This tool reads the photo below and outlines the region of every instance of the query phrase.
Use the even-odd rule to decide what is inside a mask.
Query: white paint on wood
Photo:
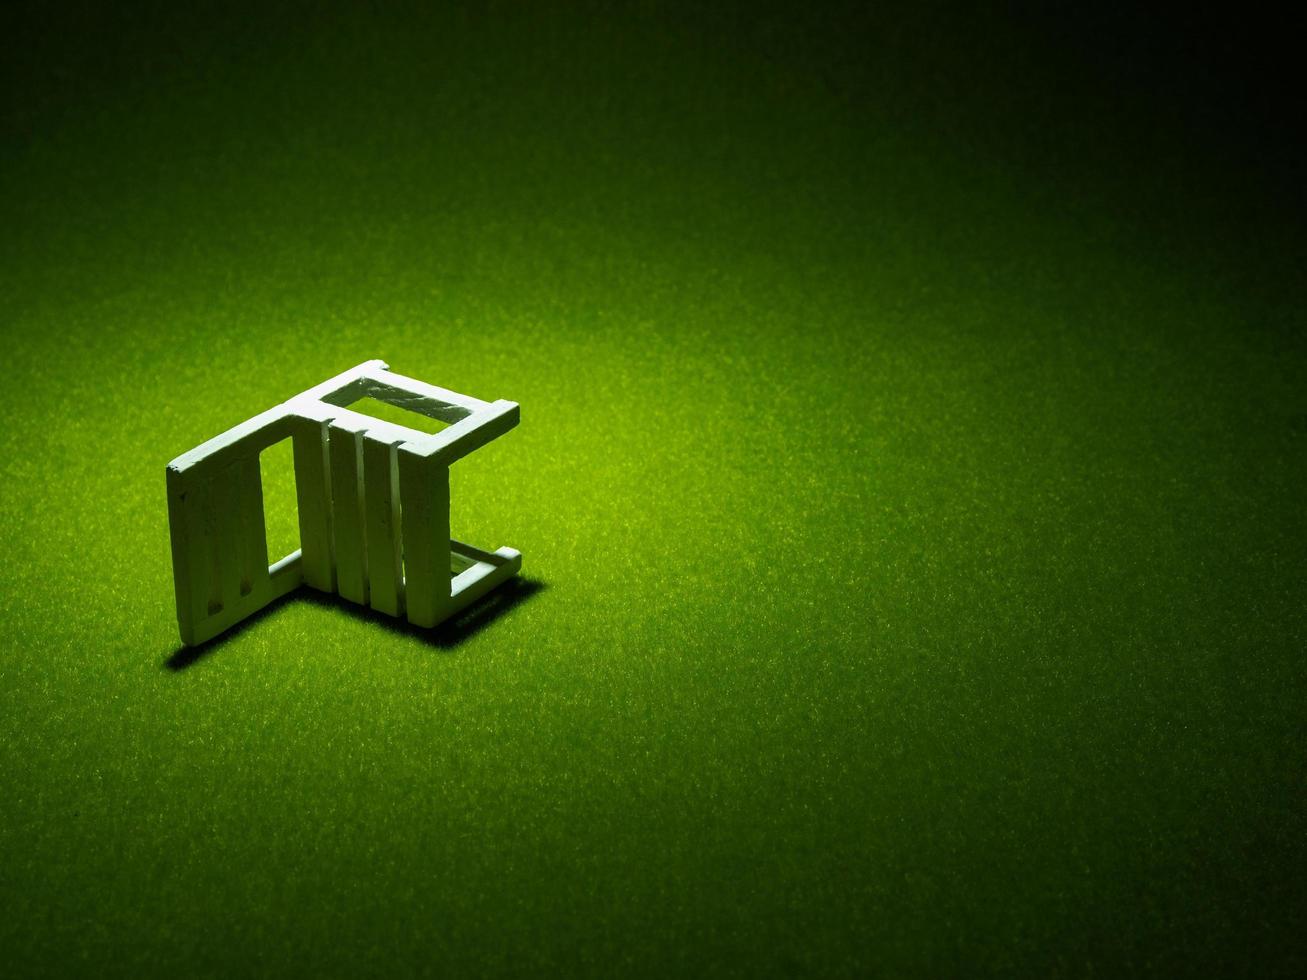
[[[366,361],[220,434],[174,460],[167,468],[168,507],[179,632],[185,644],[203,643],[304,583],[423,626],[434,626],[520,571],[522,555],[510,547],[489,553],[449,539],[449,465],[519,424],[519,406],[509,401],[486,402],[390,372],[383,360]],[[259,458],[260,451],[286,437],[292,438],[301,547],[269,568]],[[354,412],[347,405],[365,395],[450,423],[442,432],[430,434]],[[451,552],[471,564],[456,576],[451,575]]]
[[[373,609],[394,616],[400,615],[400,586],[402,575],[399,529],[394,522],[397,488],[392,485],[392,454],[395,450],[390,444],[372,439],[369,434],[362,442],[365,492],[365,533],[368,558],[369,590],[369,603]]]
[[[336,419],[329,424],[329,435],[333,530],[337,591],[341,596],[359,604],[367,604],[367,552],[363,516],[365,497],[362,468],[362,433],[346,422]]]
[[[402,508],[401,531],[403,537],[407,616],[411,623],[425,627],[434,626],[449,615],[450,580],[449,487],[448,469],[410,451],[408,446],[400,446],[398,462]]]
[[[327,422],[312,417],[297,417],[294,422],[293,450],[297,506],[301,545],[303,571],[305,584],[325,592],[335,592],[335,576],[333,552],[329,474]]]

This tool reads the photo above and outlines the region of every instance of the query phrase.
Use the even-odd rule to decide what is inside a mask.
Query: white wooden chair
[[[485,402],[390,372],[384,362],[372,359],[232,428],[172,461],[167,468],[167,492],[178,624],[184,645],[204,643],[304,583],[425,628],[442,622],[521,570],[521,553],[507,546],[490,553],[449,538],[449,465],[519,424],[519,405],[509,401]],[[269,565],[258,454],[286,437],[292,439],[301,548]],[[432,435],[355,412],[346,406],[367,396],[449,424]]]

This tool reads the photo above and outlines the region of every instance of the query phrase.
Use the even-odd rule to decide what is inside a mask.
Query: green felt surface
[[[1103,87],[1016,21],[925,12],[875,14],[848,30],[815,12],[557,9],[378,13],[82,12],[10,35],[0,234],[0,475],[0,947],[9,973],[657,973],[1182,972],[1287,973],[1304,968],[1304,624],[1307,397],[1300,230],[1268,182],[1249,177],[1238,150]],[[523,424],[453,470],[453,534],[479,546],[520,548],[529,586],[464,631],[416,634],[328,599],[292,598],[198,657],[177,656],[163,466],[224,428],[371,356],[448,389],[520,402]]]

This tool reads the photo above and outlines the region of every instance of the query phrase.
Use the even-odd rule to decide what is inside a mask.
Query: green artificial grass
[[[0,945],[8,974],[644,974],[1291,972],[1302,969],[1304,476],[1307,427],[1300,233],[1230,154],[1195,155],[1184,134],[1098,92],[1012,24],[925,13],[878,16],[849,37],[822,19],[741,5],[724,11],[370,13],[78,15],[19,60],[31,94],[8,114],[0,183],[3,360],[0,603]],[[453,535],[482,547],[521,549],[526,583],[472,623],[424,635],[326,597],[294,596],[195,656],[178,649],[168,545],[163,466],[185,449],[369,357],[445,388],[522,404],[522,426],[453,468]],[[292,496],[271,494],[272,534],[293,528]]]

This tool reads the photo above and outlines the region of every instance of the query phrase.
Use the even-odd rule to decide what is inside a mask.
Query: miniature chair
[[[522,554],[506,546],[492,553],[449,539],[449,465],[519,424],[519,404],[503,400],[488,403],[390,372],[384,361],[367,361],[233,428],[173,460],[167,467],[167,493],[177,614],[181,639],[186,646],[205,642],[304,583],[422,627],[435,626],[518,573]],[[269,567],[259,462],[259,452],[287,437],[292,439],[301,547]],[[432,435],[355,412],[345,407],[367,396],[449,424]]]

